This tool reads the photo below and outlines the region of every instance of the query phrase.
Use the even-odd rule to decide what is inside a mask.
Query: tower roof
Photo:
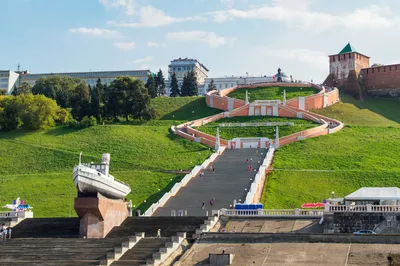
[[[355,48],[350,44],[350,41],[339,53],[339,54],[343,54],[347,53],[356,52]]]

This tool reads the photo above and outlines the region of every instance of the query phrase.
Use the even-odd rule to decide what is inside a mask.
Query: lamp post
[[[344,125],[344,113],[342,113],[342,122]]]
[[[69,183],[68,185],[69,189],[69,217],[71,217],[72,201],[72,187]]]

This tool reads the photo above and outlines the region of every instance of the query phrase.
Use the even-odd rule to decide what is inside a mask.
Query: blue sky
[[[247,72],[255,76],[274,73],[278,67],[300,79],[322,81],[328,74],[328,55],[338,53],[349,40],[358,51],[371,57],[370,63],[394,64],[400,61],[399,45],[400,15],[400,0],[381,0],[378,6],[376,1],[364,0],[337,0],[333,1],[319,0],[58,0],[0,0],[1,11],[0,24],[0,69],[16,69],[18,63],[33,73],[53,72],[140,69],[156,71],[160,68],[165,72],[171,59],[182,57],[196,58],[211,70],[209,76],[243,75]]]

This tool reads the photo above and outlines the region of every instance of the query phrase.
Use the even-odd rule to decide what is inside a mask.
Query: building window
[[[372,68],[372,72],[374,75],[374,68]]]
[[[178,67],[178,71],[181,71],[181,67]]]
[[[351,53],[349,53],[349,59],[351,59]]]

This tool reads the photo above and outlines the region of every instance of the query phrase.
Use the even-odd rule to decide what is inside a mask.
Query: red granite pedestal
[[[91,238],[103,238],[112,230],[114,226],[119,226],[128,216],[127,204],[121,200],[114,200],[106,198],[87,197],[75,197],[74,207],[80,219],[80,237]]]

